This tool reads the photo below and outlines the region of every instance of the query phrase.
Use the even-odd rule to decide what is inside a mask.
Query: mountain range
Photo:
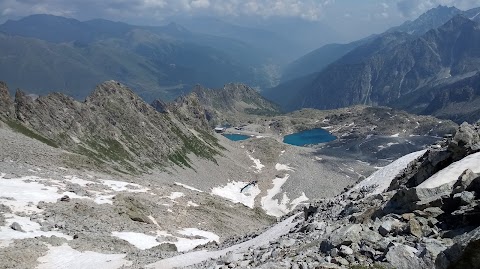
[[[474,122],[480,118],[472,112],[478,92],[474,89],[469,91],[470,96],[462,99],[455,98],[453,92],[458,92],[460,85],[467,87],[479,70],[480,55],[478,53],[479,36],[478,9],[462,12],[454,8],[439,7],[430,11],[413,21],[379,35],[345,45],[333,45],[322,48],[302,58],[291,67],[302,66],[303,70],[316,66],[317,72],[284,83],[262,93],[269,99],[280,104],[284,110],[289,111],[306,107],[325,109],[344,107],[359,104],[392,106],[421,114],[431,114],[459,121],[466,120]],[[451,107],[468,107],[464,113]],[[325,60],[315,63],[316,56]],[[449,20],[435,28],[446,19]],[[439,108],[438,100],[442,100],[441,104]],[[297,67],[297,74],[302,74]],[[412,33],[411,29],[419,30]],[[332,62],[326,65],[320,63]]]
[[[32,15],[17,21],[8,21],[0,26],[0,71],[3,80],[7,81],[12,88],[21,88],[33,93],[43,95],[53,91],[60,91],[79,99],[87,97],[89,89],[106,80],[114,79],[137,89],[142,98],[151,101],[157,98],[170,100],[188,91],[197,83],[210,87],[220,87],[227,83],[234,81],[244,82],[254,86],[265,87],[272,84],[270,67],[265,65],[272,56],[266,52],[240,40],[206,34],[194,33],[175,23],[158,27],[129,25],[124,23],[104,20],[94,20],[82,22],[72,19],[49,15]]]

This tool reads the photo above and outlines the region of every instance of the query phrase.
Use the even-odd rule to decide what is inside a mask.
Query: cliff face
[[[218,152],[216,146],[216,139],[208,133],[208,129],[202,129],[202,126],[191,126],[175,117],[178,114],[165,111],[161,113],[145,102],[127,87],[115,81],[109,81],[99,85],[83,102],[79,102],[70,97],[59,93],[55,93],[34,99],[26,95],[21,91],[17,91],[15,99],[15,115],[18,122],[25,128],[30,129],[64,149],[79,153],[91,157],[94,162],[113,164],[117,169],[127,172],[134,172],[147,170],[156,167],[163,167],[173,163],[184,166],[189,166],[188,154],[192,154],[212,160]]]

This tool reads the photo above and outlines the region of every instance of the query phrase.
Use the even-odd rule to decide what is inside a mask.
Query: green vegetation
[[[246,108],[245,111],[245,113],[253,115],[268,116],[277,116],[281,114],[280,112],[264,108]]]
[[[58,148],[58,145],[53,141],[33,131],[22,124],[16,121],[10,119],[6,119],[5,122],[11,129],[17,132],[44,143],[52,147]]]

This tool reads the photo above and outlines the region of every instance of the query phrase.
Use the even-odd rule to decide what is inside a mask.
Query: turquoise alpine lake
[[[223,134],[223,136],[224,136],[230,140],[233,141],[240,141],[245,140],[249,138],[250,138],[250,136],[238,134]]]
[[[297,146],[303,146],[323,143],[332,141],[338,138],[326,130],[319,128],[315,129],[307,130],[292,134],[285,136],[283,140],[284,143]]]

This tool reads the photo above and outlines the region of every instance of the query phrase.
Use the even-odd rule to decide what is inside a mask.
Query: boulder
[[[404,245],[400,244],[401,245],[395,245],[389,248],[388,252],[387,252],[385,257],[388,263],[392,265],[393,268],[400,269],[422,268],[426,268],[424,261],[420,258],[416,256],[418,250],[409,246]]]
[[[418,221],[415,218],[411,218],[413,219],[410,219],[407,225],[407,231],[412,235],[418,237],[416,238],[420,238],[423,236],[422,227]]]
[[[353,243],[357,243],[364,237],[361,235],[362,231],[362,226],[359,224],[350,224],[333,231],[332,233],[329,238],[330,238],[330,242],[335,246],[345,245],[349,245]]]
[[[16,231],[23,232],[25,232],[22,228],[20,224],[16,222],[13,222],[10,226],[10,228]]]

